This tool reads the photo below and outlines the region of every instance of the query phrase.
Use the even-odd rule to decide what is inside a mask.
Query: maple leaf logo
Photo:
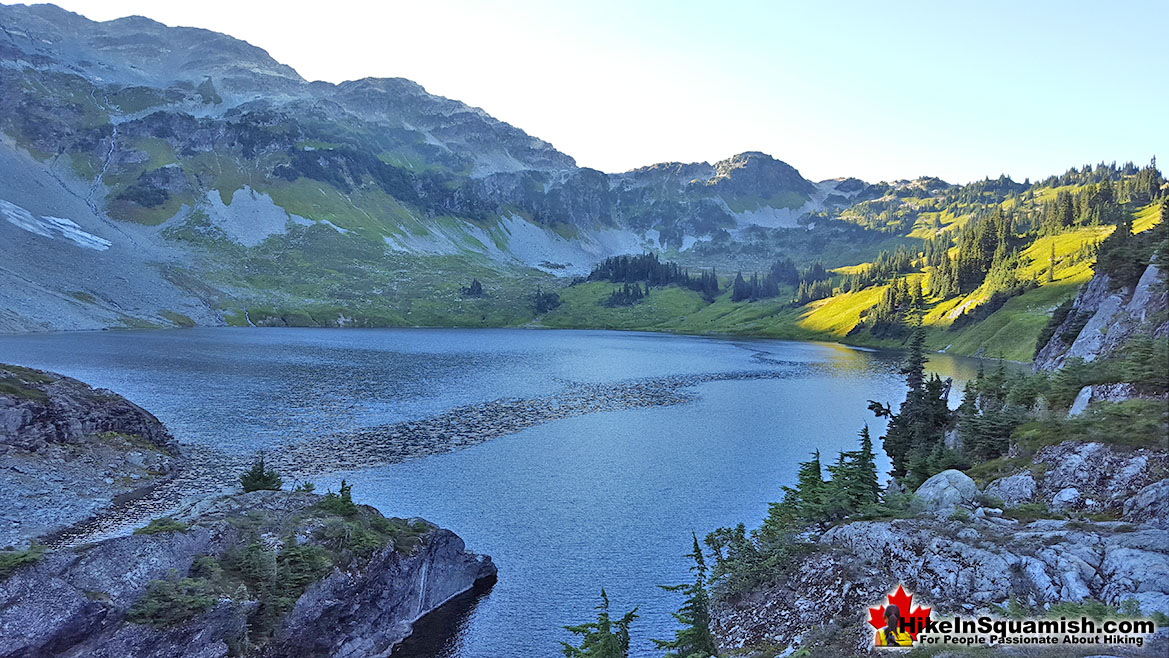
[[[908,633],[912,639],[916,642],[918,634],[925,626],[930,617],[931,608],[919,606],[911,610],[913,596],[906,593],[900,584],[896,591],[887,596],[888,605],[895,606],[900,614],[899,630]],[[876,629],[881,629],[886,626],[885,607],[879,605],[875,607],[868,607],[869,617],[868,623]]]

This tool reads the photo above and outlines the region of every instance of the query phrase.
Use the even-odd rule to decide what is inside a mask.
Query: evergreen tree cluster
[[[831,281],[826,279],[820,280],[802,280],[799,285],[794,301],[795,305],[802,305],[814,301],[827,298],[832,296],[834,291]]]
[[[879,302],[864,315],[864,325],[874,337],[890,338],[903,336],[908,330],[909,321],[913,314],[924,308],[924,295],[919,278],[910,283],[905,278],[897,277],[885,289]]]
[[[963,453],[973,462],[987,461],[1006,454],[1009,448],[1010,438],[1015,429],[1028,419],[1030,410],[1040,391],[1030,377],[1025,376],[1016,381],[1009,380],[1002,364],[988,376],[981,366],[977,377],[966,384],[962,403],[956,412],[958,433]]]
[[[711,300],[719,294],[718,274],[713,270],[700,272],[698,276],[694,276],[674,262],[662,262],[656,254],[642,254],[640,255],[624,255],[609,257],[597,264],[587,277],[586,281],[610,281],[616,283],[643,283],[647,286],[663,286],[674,284],[699,292]]]
[[[828,526],[878,503],[880,495],[874,450],[868,427],[866,425],[859,434],[860,446],[858,450],[839,452],[836,462],[827,466],[830,479],[824,480],[819,451],[813,452],[813,459],[799,464],[796,487],[785,487],[782,501],[771,505],[769,518],[772,523]]]
[[[645,284],[643,289],[642,285],[637,283],[625,283],[622,288],[613,291],[604,303],[606,307],[631,306],[637,303],[649,295],[649,283]]]
[[[1155,156],[1147,166],[1138,169],[1131,161],[1122,165],[1100,163],[1094,166],[1087,164],[1080,168],[1071,168],[1062,175],[1049,177],[1036,185],[1037,188],[1083,185],[1098,185],[1112,183],[1118,201],[1140,204],[1148,203],[1166,194],[1163,188],[1166,181],[1157,167]]]
[[[473,278],[469,286],[463,289],[463,295],[469,297],[481,297],[485,296],[485,292],[481,283],[477,278]]]
[[[899,275],[915,271],[914,262],[918,257],[918,253],[909,249],[904,245],[899,245],[894,251],[882,250],[878,255],[875,261],[861,272],[844,276],[841,286],[841,292],[858,291],[871,285],[882,284]]]
[[[914,488],[936,472],[955,465],[958,461],[957,456],[945,446],[944,438],[954,419],[948,406],[949,382],[941,380],[937,375],[925,377],[924,331],[919,327],[913,331],[909,343],[907,356],[901,370],[909,389],[905,400],[895,414],[889,406],[869,400],[869,408],[879,417],[890,418],[882,444],[893,465],[892,474]]]
[[[596,608],[598,612],[596,621],[577,625],[563,627],[568,631],[581,637],[579,646],[561,642],[565,658],[624,658],[628,656],[630,638],[629,629],[633,621],[637,617],[635,608],[616,620],[612,620],[609,610],[609,599],[603,587],[601,593],[602,602]]]
[[[810,527],[821,529],[834,522],[854,516],[881,512],[877,507],[883,504],[878,482],[873,443],[866,426],[861,432],[858,450],[840,452],[835,462],[826,468],[830,479],[825,479],[818,451],[810,461],[800,463],[796,486],[783,488],[784,494],[781,501],[770,505],[769,515],[760,528],[748,532],[743,524],[730,528],[720,528],[708,534],[704,541],[714,561],[708,583],[719,595],[730,596],[782,578],[798,554],[813,550],[805,532]]]
[[[1132,233],[1131,218],[1125,218],[1116,228],[1098,247],[1095,271],[1109,276],[1111,285],[1115,288],[1134,285],[1139,279],[1156,254],[1169,254],[1169,200],[1161,202],[1159,221],[1150,229],[1137,234]],[[1158,262],[1164,266],[1165,260],[1162,255]]]
[[[690,569],[695,575],[693,583],[670,586],[660,586],[664,590],[684,593],[686,598],[681,608],[672,616],[683,626],[675,632],[673,640],[653,640],[657,648],[670,650],[661,658],[709,658],[717,655],[717,646],[710,628],[709,595],[707,588],[707,568],[703,553],[696,536],[692,534],[693,548],[689,556],[695,563]]]
[[[532,298],[533,308],[537,314],[542,314],[558,307],[562,303],[558,293],[547,291],[543,291],[541,286],[537,286]]]

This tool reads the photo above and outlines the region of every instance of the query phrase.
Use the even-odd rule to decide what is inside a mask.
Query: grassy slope
[[[698,293],[673,286],[654,290],[646,300],[630,307],[607,308],[601,304],[618,285],[605,282],[593,282],[565,288],[560,293],[564,304],[539,320],[543,326],[562,328],[603,328],[748,335],[780,338],[830,340],[875,347],[900,347],[899,339],[876,339],[864,331],[849,335],[866,311],[878,302],[886,286],[874,286],[857,292],[843,293],[796,308],[782,300],[790,299],[790,291],[784,291],[779,298],[752,302],[732,302],[728,291],[709,304]],[[984,286],[958,298],[942,299],[928,298],[923,323],[927,329],[927,343],[931,348],[961,355],[981,355],[1017,361],[1030,361],[1039,335],[1054,308],[1075,295],[1080,286],[1092,277],[1091,262],[1072,262],[1072,257],[1086,244],[1098,243],[1110,234],[1114,227],[1086,227],[1054,236],[1041,237],[1021,253],[1025,263],[1019,276],[1038,279],[1040,286],[1010,300],[988,318],[954,331],[949,329],[955,309],[976,307],[990,296]],[[1148,230],[1157,220],[1158,211],[1152,204],[1136,212],[1134,231]],[[1045,280],[1053,245],[1056,258],[1054,281]],[[928,273],[907,275],[910,282],[918,278],[928,291]],[[858,271],[864,264],[836,269],[841,274]],[[957,220],[948,217],[942,220],[944,227],[954,224]]]

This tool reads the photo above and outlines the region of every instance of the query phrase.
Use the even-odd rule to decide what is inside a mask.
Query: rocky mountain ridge
[[[0,133],[0,238],[6,257],[0,330],[225,323],[248,306],[349,305],[323,274],[339,260],[362,276],[335,285],[368,286],[367,295],[391,287],[401,269],[525,279],[583,274],[603,256],[648,251],[683,255],[717,237],[734,240],[745,229],[807,232],[809,213],[864,197],[869,186],[854,180],[812,183],[787,164],[755,151],[714,163],[665,163],[613,175],[577,166],[571,157],[476,108],[432,94],[404,79],[363,79],[336,84],[307,81],[257,47],[207,30],[169,27],[139,16],[98,23],[50,5],[0,5]],[[289,252],[323,275],[318,286],[298,290],[270,261]]]

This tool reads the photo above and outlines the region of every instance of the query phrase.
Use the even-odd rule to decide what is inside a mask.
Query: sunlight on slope
[[[878,303],[887,285],[869,287],[861,291],[839,294],[830,298],[813,302],[805,306],[809,310],[802,315],[797,323],[800,328],[812,331],[821,332],[835,336],[845,336],[860,320],[863,313]]]

